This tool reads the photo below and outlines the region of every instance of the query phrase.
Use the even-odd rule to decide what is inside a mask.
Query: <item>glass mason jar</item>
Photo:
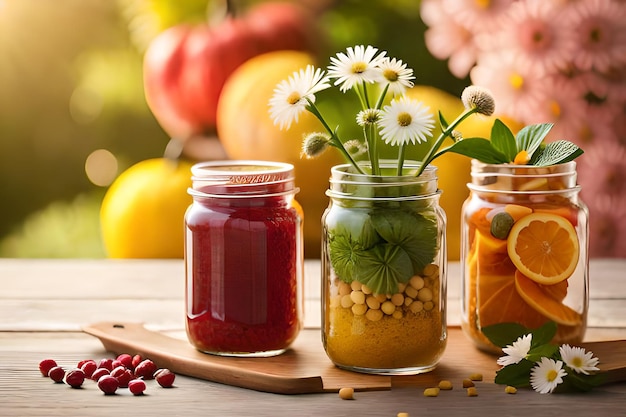
[[[331,201],[322,218],[322,340],[327,355],[337,367],[354,371],[377,374],[415,374],[433,370],[444,352],[447,339],[446,316],[446,265],[445,214],[439,205],[440,192],[437,187],[436,167],[430,166],[418,177],[414,176],[419,165],[413,161],[405,163],[403,176],[394,176],[395,163],[381,163],[385,176],[358,175],[350,164],[332,167],[328,195]]]
[[[462,212],[462,235],[461,256],[463,281],[462,314],[462,327],[466,335],[481,349],[498,353],[502,352],[486,338],[481,329],[492,324],[514,322],[531,329],[537,328],[548,321],[554,321],[558,328],[554,343],[580,343],[585,333],[588,304],[588,210],[578,196],[580,189],[576,182],[576,162],[543,167],[506,164],[491,165],[472,160],[470,194],[464,205]]]
[[[302,292],[303,267],[302,212],[294,197],[298,190],[294,185],[293,166],[289,164],[257,161],[214,161],[196,164],[192,168],[192,188],[188,189],[194,201],[185,214],[186,324],[187,336],[192,345],[202,352],[231,356],[273,356],[284,352],[297,336],[302,326],[303,297]]]

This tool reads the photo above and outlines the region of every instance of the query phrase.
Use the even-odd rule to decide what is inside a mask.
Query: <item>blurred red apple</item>
[[[298,5],[290,3],[271,2],[257,5],[240,17],[227,16],[217,26],[202,25],[198,26],[178,25],[165,30],[152,41],[144,56],[144,87],[147,103],[160,125],[170,136],[182,141],[194,136],[215,133],[216,127],[216,112],[219,95],[228,76],[246,60],[263,53],[278,50],[316,51],[319,47],[320,33],[316,28],[314,16]]]

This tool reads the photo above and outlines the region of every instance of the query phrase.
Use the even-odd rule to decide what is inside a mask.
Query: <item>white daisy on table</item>
[[[334,85],[340,85],[340,91],[345,92],[351,89],[356,85],[362,83],[373,83],[379,80],[381,75],[378,66],[387,53],[383,51],[377,55],[378,49],[371,46],[358,45],[353,48],[348,46],[346,53],[340,52],[335,57],[330,57],[331,63],[328,68],[328,76],[331,78],[336,78]]]
[[[506,346],[502,350],[506,355],[501,357],[497,360],[497,364],[504,366],[518,363],[527,356],[531,346],[532,338],[532,334],[527,334],[527,335],[520,337],[511,345]]]
[[[413,75],[413,70],[400,60],[393,58],[386,57],[380,61],[379,68],[382,75],[381,82],[385,87],[388,83],[389,87],[388,91],[394,95],[399,95],[404,93],[407,88],[411,88],[415,84],[411,81],[416,78]]]
[[[582,373],[588,376],[591,370],[591,372],[600,370],[597,366],[599,359],[593,356],[593,352],[586,352],[584,348],[578,347],[573,347],[567,344],[563,344],[559,349],[562,358],[566,365],[578,373]]]
[[[562,369],[563,365],[562,361],[556,361],[546,357],[542,357],[540,362],[537,362],[537,365],[531,369],[530,383],[533,389],[541,394],[552,393],[559,384],[563,382],[563,378],[567,375],[566,371]]]
[[[403,96],[399,99],[393,99],[390,104],[384,107],[380,120],[378,122],[382,139],[388,144],[395,145],[401,145],[409,143],[416,143],[426,142],[428,136],[432,136],[432,130],[434,127],[434,119],[427,106],[418,101]]]
[[[330,87],[330,80],[323,70],[314,68],[311,64],[305,68],[293,73],[287,80],[283,80],[274,90],[274,94],[269,101],[271,118],[273,119],[275,125],[279,125],[280,129],[289,129],[293,121],[298,122],[299,115],[305,110],[310,101],[315,103],[315,94]]]

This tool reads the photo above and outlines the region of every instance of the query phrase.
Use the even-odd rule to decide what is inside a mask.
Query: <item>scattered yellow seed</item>
[[[430,388],[426,388],[424,391],[424,396],[429,397],[437,397],[439,394],[440,390],[441,389],[437,387],[434,387]]]
[[[470,380],[475,381],[482,381],[483,379],[483,375],[480,373],[474,373],[469,376],[469,378]]]
[[[397,417],[409,417],[409,414],[405,412],[399,412],[397,415]]]
[[[444,390],[452,390],[453,388],[451,381],[445,380],[441,380],[438,385],[439,389]]]
[[[505,393],[510,394],[516,394],[517,392],[517,388],[512,386],[506,386],[505,389]]]
[[[354,400],[354,389],[350,387],[344,387],[339,390],[339,397],[343,400]]]
[[[471,387],[467,388],[467,396],[470,397],[474,397],[478,396],[477,388],[475,387]]]
[[[463,388],[465,388],[474,387],[475,385],[473,381],[469,379],[464,379],[462,383]]]

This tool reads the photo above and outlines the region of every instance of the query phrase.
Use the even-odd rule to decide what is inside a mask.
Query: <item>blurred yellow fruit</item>
[[[277,161],[291,163],[295,166],[296,184],[301,190],[295,197],[304,209],[304,233],[305,255],[310,258],[319,257],[321,246],[321,217],[329,202],[324,192],[328,187],[328,181],[331,167],[343,161],[337,152],[332,149],[315,159],[304,159],[300,157],[303,135],[312,132],[320,132],[324,131],[320,122],[308,112],[301,114],[297,123],[292,124],[290,130],[280,130],[270,118],[268,103],[277,84],[291,76],[293,72],[303,69],[310,64],[315,64],[315,58],[309,53],[292,51],[278,51],[260,55],[249,60],[238,68],[228,79],[221,93],[217,113],[217,126],[218,134],[226,152],[231,159],[249,159]]]
[[[139,162],[126,170],[115,180],[106,193],[101,206],[100,214],[103,242],[109,258],[182,258],[184,251],[184,213],[193,200],[187,193],[187,188],[191,186],[191,162],[181,161],[173,161],[163,158],[156,158]]]
[[[470,170],[471,159],[461,155],[448,153],[432,162],[438,169],[438,185],[442,192],[440,203],[447,216],[447,226],[448,260],[460,260],[461,211],[462,206],[469,193],[466,184],[471,181]],[[407,91],[407,96],[422,102],[429,106],[438,126],[438,110],[442,113],[447,122],[451,123],[465,110],[461,98],[431,86],[417,85]],[[477,114],[470,116],[461,123],[457,129],[465,138],[478,137],[489,138],[495,116],[488,117]],[[514,133],[520,128],[519,124],[509,118],[499,117]],[[422,153],[418,155],[408,155],[407,158],[422,158]],[[435,138],[440,134],[441,130],[437,129],[432,133]],[[442,147],[449,146],[452,142],[447,138]]]

